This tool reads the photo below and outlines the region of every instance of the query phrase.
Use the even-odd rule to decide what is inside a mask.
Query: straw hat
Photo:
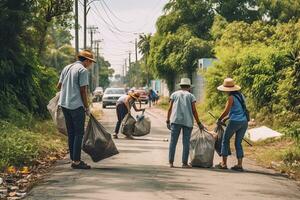
[[[179,84],[180,86],[184,85],[189,86],[191,86],[191,80],[188,78],[182,78],[180,83]]]
[[[230,92],[231,91],[237,91],[241,89],[241,87],[237,85],[235,85],[235,83],[233,79],[231,78],[228,78],[224,79],[224,80],[223,84],[216,88],[220,91]]]
[[[140,93],[138,92],[131,92],[133,93],[129,93],[129,97],[130,96],[136,100],[138,100],[140,96]]]
[[[91,51],[87,50],[83,50],[78,53],[78,57],[83,57],[95,63],[97,62],[94,60],[94,57]]]

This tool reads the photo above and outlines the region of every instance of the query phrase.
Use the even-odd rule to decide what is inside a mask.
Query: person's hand
[[[206,130],[206,127],[200,122],[197,123],[200,130]]]
[[[87,107],[86,109],[85,107],[85,112],[87,116],[90,116],[91,115],[89,107]]]
[[[226,125],[225,123],[224,120],[219,118],[216,123],[217,123],[217,125],[227,126]]]
[[[169,120],[166,121],[167,127],[170,131],[171,129],[171,125]]]

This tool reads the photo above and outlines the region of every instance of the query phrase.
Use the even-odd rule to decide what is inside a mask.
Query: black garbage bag
[[[136,120],[135,119],[129,112],[124,118],[122,121],[121,128],[121,133],[127,136],[129,136],[133,135],[135,127]]]
[[[221,156],[222,139],[223,138],[224,130],[224,126],[222,124],[218,123],[217,123],[215,128],[214,131],[217,135],[216,141],[215,144],[215,149],[219,156]],[[230,145],[229,148],[229,155],[231,155]]]
[[[95,162],[97,162],[106,158],[110,157],[119,153],[111,137],[111,134],[107,132],[103,126],[95,119],[93,115],[90,115],[90,117],[83,140],[82,148],[84,152],[91,156],[92,160]]]

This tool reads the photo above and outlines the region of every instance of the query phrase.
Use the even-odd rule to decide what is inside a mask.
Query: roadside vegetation
[[[67,148],[66,141],[66,137],[58,133],[55,128],[53,123],[49,122],[50,116],[46,107],[50,99],[57,93],[56,86],[60,71],[67,65],[75,61],[75,50],[71,44],[72,36],[69,30],[73,29],[73,5],[74,1],[70,0],[63,1],[49,0],[26,0],[22,1],[16,0],[1,0],[0,5],[1,10],[0,17],[0,27],[1,25],[0,38],[1,49],[0,56],[0,122],[0,174],[8,167],[12,165],[14,166],[35,165],[37,160],[43,159],[54,160],[55,156],[61,154]],[[110,63],[106,61],[103,57],[99,57],[99,62],[101,66],[99,82],[104,87],[108,86],[109,82],[108,78],[114,72],[110,68]]]
[[[207,71],[198,71],[206,78],[206,99],[197,106],[201,117],[208,125],[213,124],[215,120],[206,112],[211,111],[217,118],[222,111],[227,97],[216,89],[226,77],[232,77],[243,89],[251,115],[257,126],[266,125],[284,134],[284,139],[278,140],[268,140],[257,144],[252,148],[248,149],[258,161],[265,165],[271,165],[277,169],[284,169],[290,172],[297,171],[299,177],[300,139],[300,37],[300,12],[299,1],[295,0],[269,1],[264,0],[224,1],[217,0],[207,1],[191,1],[175,0],[169,2],[165,7],[165,13],[157,20],[157,32],[151,38],[148,62],[156,76],[166,80],[170,91],[174,90],[174,81],[183,76],[191,77],[192,72],[197,71],[197,59],[210,57],[218,59]]]

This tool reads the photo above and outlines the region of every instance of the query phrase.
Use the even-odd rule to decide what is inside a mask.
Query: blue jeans
[[[240,159],[244,157],[244,154],[242,144],[242,139],[243,139],[245,134],[248,127],[248,122],[246,121],[229,121],[229,123],[226,128],[224,133],[222,141],[221,154],[222,156],[226,157],[230,154],[229,153],[230,140],[234,133],[236,134],[235,139],[235,143],[236,155],[238,159]]]
[[[80,107],[74,110],[67,109],[62,107],[62,110],[65,118],[68,135],[68,143],[69,147],[70,159],[73,161],[80,161],[81,159],[81,152],[82,140],[84,133],[85,113],[84,108]]]
[[[123,103],[119,104],[118,104],[116,108],[116,111],[118,120],[116,124],[115,131],[116,135],[117,133],[118,135],[119,131],[122,121],[125,117],[128,112],[128,110],[125,104]]]
[[[182,139],[183,145],[182,162],[183,164],[187,164],[188,162],[189,150],[191,133],[193,128],[192,127],[188,127],[181,125],[172,123],[171,126],[171,138],[169,148],[169,163],[173,163],[177,144],[181,129],[183,130],[183,134]]]

